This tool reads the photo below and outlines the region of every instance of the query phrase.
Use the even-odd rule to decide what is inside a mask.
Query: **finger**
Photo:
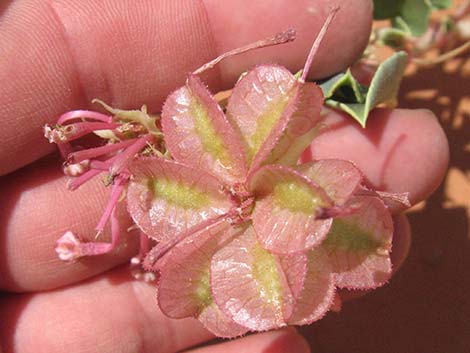
[[[331,35],[327,35],[321,45],[321,49],[316,58],[311,73],[311,78],[322,78],[333,74],[349,66],[356,58],[360,57],[367,43],[372,21],[372,2],[367,0],[346,0],[340,1],[318,0],[314,1],[302,0],[294,3],[283,0],[265,1],[230,1],[204,0],[212,29],[217,50],[221,53],[253,41],[255,32],[259,37],[266,37],[278,32],[280,28],[294,27],[298,33],[294,46],[269,48],[260,52],[254,52],[248,53],[242,57],[235,57],[220,64],[222,84],[235,82],[239,74],[251,66],[258,64],[260,59],[264,62],[276,62],[296,71],[302,68],[308,51],[322,23],[326,18],[331,6],[340,5],[340,10],[328,30]],[[343,25],[349,29],[345,32]],[[334,52],[334,59],[330,56]]]
[[[109,197],[109,188],[105,188],[99,176],[72,193],[66,188],[67,178],[63,176],[57,162],[57,156],[46,160],[42,160],[5,177],[0,185],[0,193],[2,197],[2,211],[0,215],[0,288],[15,291],[42,290],[49,289],[75,282],[107,270],[126,261],[137,253],[138,234],[124,231],[132,224],[122,201],[119,207],[121,218],[122,242],[112,253],[102,256],[86,257],[70,265],[59,260],[54,250],[56,240],[69,229],[86,239],[93,242],[96,233],[94,229]],[[99,241],[110,241],[109,233],[104,233]]]
[[[353,161],[364,174],[368,183],[375,189],[393,192],[409,192],[409,197],[412,204],[416,203],[428,197],[436,189],[443,179],[449,160],[449,149],[447,139],[443,130],[433,113],[426,110],[408,110],[404,109],[390,110],[377,109],[371,113],[367,125],[367,129],[363,129],[349,117],[335,112],[329,114],[326,125],[319,136],[315,138],[311,146],[311,153],[314,158],[339,158]]]
[[[2,300],[0,304],[0,344],[6,352],[24,353],[37,352],[39,346],[41,351],[50,353],[67,352],[98,352],[103,353],[112,352],[173,353],[200,343],[213,337],[208,331],[204,330],[197,320],[193,319],[172,320],[164,316],[159,310],[156,302],[154,285],[134,280],[128,275],[128,269],[124,267],[78,285],[39,294],[15,295]]]
[[[287,328],[279,330],[250,335],[233,341],[221,343],[210,346],[184,351],[187,353],[237,353],[243,352],[258,353],[309,353],[310,349],[308,344],[303,337],[292,328]]]
[[[78,190],[72,193],[65,190],[65,178],[57,178],[42,187],[34,180],[42,179],[38,175],[50,175],[50,169],[45,168],[43,173],[31,167],[19,180],[15,174],[0,186],[5,203],[11,211],[0,216],[0,228],[5,230],[0,242],[0,255],[4,262],[0,269],[0,286],[9,290],[40,290],[58,287],[95,274],[123,261],[126,256],[131,256],[127,248],[119,249],[112,256],[100,256],[94,259],[85,259],[73,264],[64,264],[57,259],[53,250],[56,241],[68,228],[93,240],[94,228],[106,198],[105,190],[97,181],[88,189]],[[426,111],[408,111],[400,110],[395,113],[373,113],[368,130],[363,130],[350,120],[334,114],[329,117],[327,129],[313,141],[314,156],[323,158],[330,157],[353,160],[364,173],[367,180],[377,186],[373,181],[380,180],[380,170],[384,169],[385,190],[409,192],[413,202],[428,195],[436,186],[442,177],[448,157],[447,143],[439,125]],[[396,140],[405,133],[406,137],[397,148],[401,154],[395,155],[392,148]],[[61,203],[50,197],[58,192],[66,202]],[[55,223],[51,222],[50,214],[58,213],[62,216]],[[97,198],[101,198],[99,202],[89,202],[90,194]],[[391,156],[387,165],[384,158],[387,154]],[[35,204],[44,206],[30,209]],[[433,136],[432,143],[429,142],[429,136]],[[402,175],[411,173],[412,177]],[[33,213],[35,217],[29,217]]]
[[[301,67],[313,39],[325,18],[331,4],[336,4],[337,0],[297,1],[294,5],[288,0],[262,1],[225,1],[145,0],[141,1],[117,0],[108,1],[94,0],[77,1],[73,0],[27,0],[11,2],[0,18],[0,117],[2,121],[0,132],[0,176],[33,161],[53,150],[42,136],[42,125],[55,121],[60,114],[68,110],[89,107],[92,98],[99,98],[115,106],[123,108],[136,107],[146,103],[152,111],[160,111],[162,103],[168,93],[184,83],[185,75],[224,51],[280,31],[290,26],[298,28],[298,42],[230,59],[208,74],[207,81],[214,90],[230,86],[241,71],[246,71],[253,63],[274,62],[286,64],[293,70]],[[366,46],[370,31],[372,7],[370,0],[343,0],[341,9],[329,31],[335,35],[328,35],[314,65],[314,76],[324,76],[341,69],[352,63]]]

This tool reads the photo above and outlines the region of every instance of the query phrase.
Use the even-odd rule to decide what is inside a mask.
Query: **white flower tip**
[[[49,142],[50,143],[54,143],[54,130],[50,125],[46,124],[43,129],[44,135],[44,136]]]
[[[44,136],[49,142],[50,143],[56,143],[56,144],[67,141],[67,138],[65,134],[61,131],[47,124],[43,127]]]
[[[68,176],[76,177],[81,175],[87,171],[89,170],[90,165],[90,161],[88,160],[84,160],[78,163],[69,164],[63,167],[63,173]]]
[[[71,231],[67,231],[62,237],[57,240],[55,250],[60,260],[65,261],[71,262],[81,257],[80,250],[80,246],[81,242]]]

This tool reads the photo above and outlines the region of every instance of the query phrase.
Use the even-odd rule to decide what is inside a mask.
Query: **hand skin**
[[[238,75],[256,63],[276,62],[295,70],[302,66],[309,48],[327,13],[332,0],[298,1],[277,0],[263,1],[109,0],[10,0],[0,4],[0,113],[3,125],[0,131],[0,163],[2,204],[0,218],[0,288],[5,292],[0,298],[0,351],[5,353],[48,352],[176,352],[189,348],[214,338],[194,319],[170,320],[157,309],[154,285],[132,280],[126,264],[137,248],[136,234],[128,234],[121,247],[111,254],[82,260],[73,264],[64,264],[57,259],[53,250],[56,238],[70,228],[80,234],[93,237],[93,229],[108,195],[98,179],[73,193],[65,189],[66,178],[61,175],[56,155],[42,159],[55,149],[42,137],[41,127],[69,109],[91,108],[90,100],[96,96],[117,107],[135,108],[146,102],[152,111],[158,111],[165,98],[171,91],[184,84],[185,75],[224,51],[273,34],[290,26],[297,27],[298,39],[292,44],[256,51],[226,60],[203,77],[213,92],[233,86]],[[360,167],[371,185],[387,191],[409,191],[413,204],[428,197],[441,181],[448,163],[448,148],[445,136],[436,118],[429,111],[377,110],[365,131],[341,114],[333,113],[327,118],[328,128],[313,142],[313,157],[336,157],[353,160]],[[371,24],[372,1],[342,0],[340,11],[329,31],[311,71],[312,78],[325,77],[350,65],[359,56],[367,42]],[[303,338],[291,328],[255,335],[193,350],[198,353],[217,352],[308,352],[309,348]],[[403,215],[396,215],[393,259],[396,269],[402,263],[408,250],[410,235],[408,223]],[[122,223],[130,222],[123,211]]]

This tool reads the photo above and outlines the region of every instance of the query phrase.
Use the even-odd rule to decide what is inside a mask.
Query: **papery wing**
[[[322,246],[328,254],[336,279],[337,286],[341,288],[358,289],[364,289],[375,288],[387,282],[392,272],[392,267],[390,255],[393,231],[393,223],[390,213],[379,198],[364,196],[356,196],[350,202],[356,211],[351,214],[335,218],[329,233]]]
[[[291,118],[297,108],[301,85],[294,76],[285,68],[275,65],[261,65],[251,70],[237,82],[230,97],[227,108],[227,116],[239,130],[243,140],[248,162],[251,170],[255,169],[266,160],[286,129]]]
[[[159,268],[160,278],[158,284],[158,303],[163,313],[172,318],[183,318],[193,316],[198,318],[204,326],[219,337],[233,337],[241,335],[249,330],[237,324],[221,312],[213,300],[210,285],[210,266],[212,257],[215,252],[233,237],[237,235],[237,231],[227,221],[222,221],[194,234],[180,242],[167,253],[163,259],[163,263]]]
[[[207,329],[211,332],[218,337],[227,338],[232,338],[240,336],[248,332],[249,329],[236,323],[222,312],[214,301],[208,306],[206,306],[202,312],[198,315],[198,319],[203,325]]]
[[[362,173],[349,161],[336,159],[325,159],[299,165],[295,169],[313,181],[323,189],[336,205],[343,205],[354,193],[359,187],[363,179]]]
[[[290,119],[286,129],[276,144],[274,148],[269,154],[263,164],[275,164],[296,165],[302,153],[311,143],[314,137],[318,132],[318,123],[322,120],[321,111],[323,103],[323,94],[321,88],[312,82],[307,82],[301,85],[296,108]]]
[[[331,225],[331,219],[317,219],[322,210],[331,206],[331,201],[323,190],[306,177],[289,167],[269,165],[261,168],[249,178],[249,187],[255,195],[255,206],[252,216],[254,227],[259,240],[264,248],[279,254],[288,254],[307,250],[320,243],[325,237]]]
[[[289,270],[284,271],[288,285],[294,298],[298,298],[303,289],[306,275],[307,271],[307,255],[303,253],[298,253],[291,256],[278,256],[281,264],[281,268]]]
[[[252,330],[267,330],[284,326],[291,315],[294,304],[294,298],[287,279],[294,276],[287,276],[289,268],[283,268],[281,258],[262,248],[257,240],[251,225],[244,233],[222,248],[213,256],[211,267],[211,286],[214,299],[223,313],[232,318],[235,322]]]
[[[246,165],[241,138],[238,133],[229,122],[218,104],[198,77],[190,75],[185,86],[172,93],[165,102],[162,113],[162,128],[164,133],[166,145],[174,159],[195,168],[201,169],[213,174],[228,185],[238,182],[242,182],[246,176]]]
[[[295,309],[289,320],[289,324],[300,325],[309,324],[323,317],[330,308],[334,301],[335,289],[334,279],[329,259],[324,250],[320,248],[316,248],[307,254],[306,268],[306,272],[302,289],[297,295]]]
[[[156,240],[165,242],[180,233],[204,221],[227,213],[233,206],[229,196],[220,181],[211,175],[170,160],[154,158],[142,158],[134,162],[130,167],[133,178],[129,185],[127,194],[128,210],[135,223],[148,235]]]

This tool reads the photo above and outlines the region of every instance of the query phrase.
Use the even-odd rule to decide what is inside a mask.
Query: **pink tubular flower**
[[[58,124],[54,127],[47,125],[44,129],[44,133],[51,143],[57,143],[63,157],[66,161],[64,168],[64,174],[75,177],[69,184],[69,189],[74,190],[101,173],[108,172],[106,184],[112,184],[112,190],[110,200],[96,227],[97,235],[103,233],[107,223],[111,218],[111,231],[112,239],[111,243],[95,242],[83,242],[71,232],[67,231],[57,242],[56,251],[60,259],[67,261],[74,261],[83,256],[97,255],[106,253],[114,249],[119,242],[120,234],[115,213],[116,206],[124,191],[129,179],[128,165],[133,161],[134,157],[147,147],[149,143],[157,143],[161,133],[155,125],[155,118],[148,115],[144,106],[141,111],[124,111],[111,108],[101,102],[114,116],[108,116],[100,113],[83,110],[72,111],[64,114],[58,119]],[[109,142],[101,146],[87,149],[77,149],[71,144],[76,140],[90,133],[95,133]]]

